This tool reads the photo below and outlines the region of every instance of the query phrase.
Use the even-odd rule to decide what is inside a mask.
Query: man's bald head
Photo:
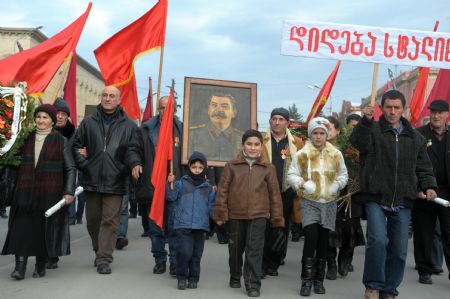
[[[121,94],[119,89],[117,87],[113,86],[106,86],[103,90],[101,97],[101,105],[103,109],[104,112],[110,114],[115,112],[117,108],[120,103],[120,98]]]

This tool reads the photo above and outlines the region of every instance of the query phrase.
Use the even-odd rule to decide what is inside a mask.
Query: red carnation
[[[11,132],[9,131],[5,133],[6,140],[7,138],[9,140],[11,137]]]
[[[6,116],[10,119],[12,119],[13,113],[13,111],[9,109],[5,109],[5,110],[4,112]]]
[[[352,155],[353,153],[353,149],[352,148],[348,148],[346,151],[347,154]]]

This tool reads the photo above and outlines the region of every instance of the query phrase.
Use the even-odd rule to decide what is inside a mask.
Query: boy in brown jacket
[[[228,221],[229,237],[230,237],[229,248],[230,288],[241,288],[240,280],[242,273],[242,266],[243,262],[242,255],[245,251],[244,277],[245,285],[249,297],[258,297],[260,292],[262,269],[262,262],[266,222],[269,218],[273,227],[284,227],[282,204],[275,167],[269,162],[266,151],[263,150],[263,138],[260,132],[255,130],[249,130],[244,133],[242,140],[243,150],[236,158],[225,165],[215,200],[214,219],[219,226]]]

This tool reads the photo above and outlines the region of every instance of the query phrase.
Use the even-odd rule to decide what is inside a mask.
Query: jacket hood
[[[194,151],[191,155],[188,160],[188,165],[191,165],[194,161],[199,160],[204,166],[206,170],[207,166],[207,160],[204,154],[200,152]]]

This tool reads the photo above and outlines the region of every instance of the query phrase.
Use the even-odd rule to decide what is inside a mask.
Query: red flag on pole
[[[172,160],[173,156],[173,104],[174,100],[173,89],[171,89],[169,98],[163,114],[157,143],[154,163],[151,181],[154,187],[154,192],[151,210],[149,216],[159,227],[163,228],[164,204],[167,178],[168,174],[168,162]]]
[[[323,86],[318,95],[308,116],[306,123],[310,123],[308,122],[313,118],[318,116],[322,110],[326,103],[331,91],[335,81],[337,73],[339,69],[341,61],[338,61],[334,69]]]
[[[134,63],[140,55],[156,50],[163,46],[165,41],[166,21],[168,4],[167,0],[160,0],[153,8],[141,17],[114,35],[106,41],[98,48],[94,52],[106,85],[114,85],[120,89],[121,86],[131,95],[136,88],[134,81],[133,83],[134,71]],[[137,96],[135,97],[122,98],[121,103],[129,117],[133,119],[139,119],[140,115],[139,105]],[[128,85],[135,85],[128,91]]]
[[[28,88],[27,93],[32,94],[42,94],[64,61],[69,57],[70,53],[75,51],[79,39],[93,3],[89,3],[86,11],[75,21],[63,30],[51,38],[32,48],[20,52],[10,56],[0,61],[0,82],[7,84],[13,81],[26,81]]]
[[[419,67],[418,72],[418,77],[415,89],[412,98],[410,105],[410,118],[409,120],[412,125],[418,126],[417,123],[424,104],[427,85],[429,74],[430,69],[426,67]]]
[[[429,115],[429,111],[428,107],[432,101],[439,99],[445,100],[450,103],[450,84],[449,86],[450,78],[450,69],[440,69],[433,87],[428,97],[426,104],[424,105],[417,122],[421,122],[424,117]]]
[[[382,112],[381,107],[379,103],[375,103],[374,112],[374,120],[378,121],[382,114]]]
[[[149,78],[149,90],[147,98],[147,101],[144,113],[143,114],[142,123],[153,117],[153,99],[152,94],[153,96],[152,89],[152,80],[150,76]]]
[[[69,107],[71,115],[71,119],[74,126],[76,127],[77,125],[77,118],[76,95],[76,69],[77,65],[76,56],[76,52],[74,52],[65,84],[64,89],[64,98],[66,101]]]

